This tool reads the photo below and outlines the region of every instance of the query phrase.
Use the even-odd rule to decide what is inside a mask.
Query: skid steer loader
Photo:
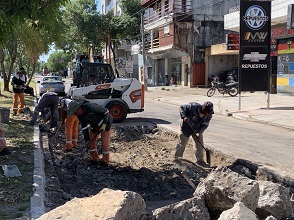
[[[103,59],[97,56],[93,56],[95,47],[91,46],[88,49],[88,56],[82,55],[77,57],[73,74],[73,84],[68,92],[68,97],[72,99],[82,97],[87,100],[98,104],[108,109],[113,118],[115,123],[119,123],[125,120],[127,114],[140,112],[144,111],[144,86],[141,82],[134,78],[121,78],[115,75],[112,66],[109,64],[103,63]]]

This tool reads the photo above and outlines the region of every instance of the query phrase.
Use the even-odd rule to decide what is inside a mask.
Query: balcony
[[[171,0],[166,4],[162,6],[161,2],[159,1],[145,0],[142,5],[143,8],[145,8],[144,23],[146,29],[152,29],[154,25],[154,27],[164,25],[173,22],[173,17],[182,16],[186,18],[190,15],[192,15],[192,1],[190,0],[183,1],[179,2],[177,1]]]

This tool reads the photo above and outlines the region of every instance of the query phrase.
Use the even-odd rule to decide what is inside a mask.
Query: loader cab
[[[113,82],[113,81],[115,77],[114,72],[111,65],[109,64],[104,63],[103,57],[99,56],[94,56],[94,62],[89,62],[89,57],[86,55],[79,55],[75,60],[75,67],[73,73],[73,86],[82,87],[92,85],[96,85]]]

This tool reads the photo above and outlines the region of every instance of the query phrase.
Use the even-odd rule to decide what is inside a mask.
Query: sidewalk
[[[256,92],[252,93],[248,92],[241,92],[241,98],[237,97],[232,97],[227,94],[223,95],[216,91],[215,95],[211,97],[207,97],[208,88],[190,88],[179,86],[159,86],[157,87],[148,87],[148,91],[146,93],[146,97],[153,99],[163,99],[160,101],[171,103],[178,105],[194,101],[202,103],[205,101],[210,101],[214,103],[214,108],[215,114],[219,114],[227,116],[231,116],[235,118],[260,122],[263,123],[282,127],[294,130],[294,96],[286,96],[278,94],[267,94],[264,92]]]

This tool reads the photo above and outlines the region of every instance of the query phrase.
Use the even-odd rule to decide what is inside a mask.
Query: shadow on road
[[[141,123],[143,125],[147,123],[158,124],[171,124],[171,122],[161,119],[156,118],[142,117],[133,117],[129,118],[125,118],[127,119],[122,123],[119,123],[123,125],[124,124],[132,124],[132,126],[135,122],[137,124]]]

